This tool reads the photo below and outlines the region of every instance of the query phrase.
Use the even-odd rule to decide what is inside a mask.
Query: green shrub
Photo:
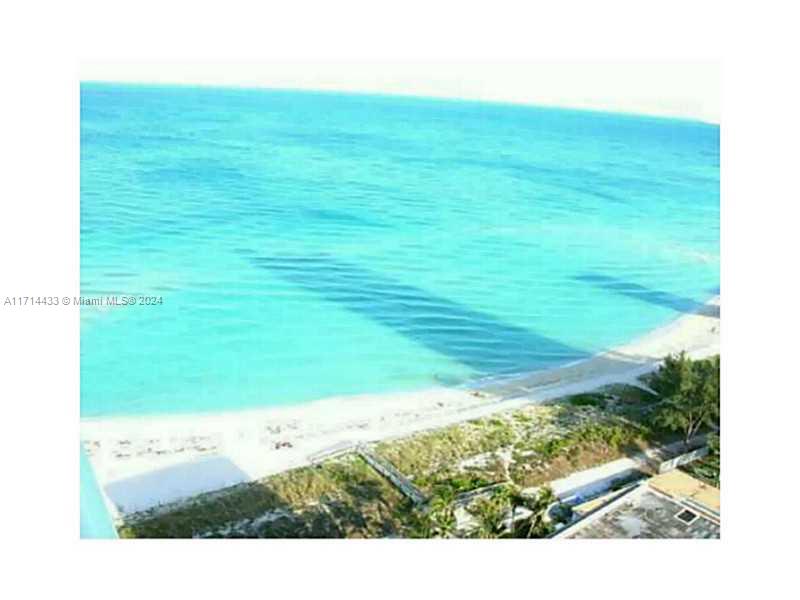
[[[588,406],[602,408],[605,406],[604,400],[592,394],[578,394],[568,398],[569,403],[574,406]]]

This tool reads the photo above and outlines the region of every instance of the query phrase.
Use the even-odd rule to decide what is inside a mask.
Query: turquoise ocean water
[[[719,127],[698,122],[472,102],[341,94],[179,87],[81,84],[81,292],[83,296],[135,295],[161,298],[161,305],[81,308],[81,412],[84,417],[222,410],[285,405],[335,395],[411,390],[440,384],[455,385],[572,362],[629,340],[694,308],[719,290]]]

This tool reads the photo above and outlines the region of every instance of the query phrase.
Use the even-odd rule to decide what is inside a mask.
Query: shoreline
[[[309,464],[326,453],[357,444],[402,437],[425,430],[438,428],[535,403],[541,403],[615,383],[636,383],[640,376],[655,370],[665,355],[685,350],[693,359],[719,354],[720,337],[719,296],[715,296],[697,313],[687,313],[631,342],[585,360],[557,368],[499,380],[481,381],[471,388],[438,387],[412,392],[373,394],[327,398],[295,406],[214,413],[81,419],[81,439],[114,516],[136,512]]]

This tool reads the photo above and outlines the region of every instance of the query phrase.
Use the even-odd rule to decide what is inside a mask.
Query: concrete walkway
[[[658,465],[667,460],[688,450],[683,442],[675,442],[662,447],[650,449],[629,457],[623,458],[591,468],[571,474],[566,477],[550,482],[550,486],[557,497],[565,503],[574,504],[584,501],[603,493],[612,487],[613,483],[620,479],[632,476],[643,470],[657,470]],[[706,435],[701,435],[691,439],[688,448],[693,449],[706,444]]]

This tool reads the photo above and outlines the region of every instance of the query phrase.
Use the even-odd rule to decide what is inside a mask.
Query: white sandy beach
[[[330,398],[294,407],[196,415],[156,416],[81,420],[81,438],[106,495],[116,514],[142,510],[234,484],[249,481],[311,462],[314,458],[332,448],[396,437],[567,395],[583,392],[615,382],[634,382],[640,376],[655,369],[665,355],[683,350],[696,359],[720,353],[719,297],[715,297],[697,314],[686,314],[670,324],[628,344],[573,365],[503,381],[483,382],[479,388],[467,389],[435,388],[415,392]]]

